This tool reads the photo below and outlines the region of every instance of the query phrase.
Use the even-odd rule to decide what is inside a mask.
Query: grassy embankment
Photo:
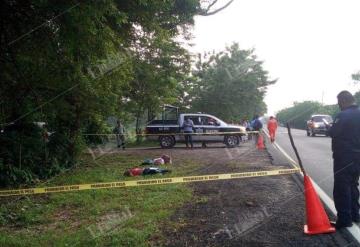
[[[194,200],[191,189],[185,184],[166,185],[113,189],[105,189],[86,191],[60,193],[1,199],[0,214],[0,246],[109,246],[113,245],[136,246],[149,246],[153,240],[160,241],[165,238],[159,230],[161,224],[165,223],[172,213],[185,202]],[[90,154],[84,155],[80,165],[76,168],[51,180],[38,187],[50,186],[137,179],[143,178],[127,178],[122,175],[125,169],[140,164],[146,154],[136,155],[121,153],[104,155],[94,160]],[[165,176],[180,176],[190,173],[199,166],[190,162],[184,162],[181,167],[171,166],[172,173]],[[163,176],[158,175],[145,178],[157,178]],[[195,198],[195,200],[202,200],[205,198]]]

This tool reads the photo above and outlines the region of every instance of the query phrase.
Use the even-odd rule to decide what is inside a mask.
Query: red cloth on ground
[[[143,169],[144,168],[132,168],[128,171],[130,171],[130,175],[133,176],[137,176],[142,175]]]

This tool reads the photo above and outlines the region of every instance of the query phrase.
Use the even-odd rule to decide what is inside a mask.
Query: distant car
[[[315,136],[318,134],[324,135],[328,136],[328,130],[331,125],[333,122],[333,120],[331,116],[329,115],[323,115],[317,114],[319,115],[312,115],[310,120],[307,121],[306,132],[308,137],[309,136]]]

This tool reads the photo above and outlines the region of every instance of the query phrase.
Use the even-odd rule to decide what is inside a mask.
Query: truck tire
[[[239,137],[235,135],[228,135],[230,136],[225,136],[225,137],[224,141],[226,145],[228,148],[232,148],[238,145],[239,145]]]
[[[161,147],[164,148],[172,148],[175,144],[175,140],[174,136],[166,135],[164,136],[160,136],[159,140],[160,144]]]

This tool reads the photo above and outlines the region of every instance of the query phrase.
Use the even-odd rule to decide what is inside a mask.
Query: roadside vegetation
[[[161,234],[159,228],[174,211],[188,201],[203,200],[207,198],[196,198],[192,196],[192,189],[184,184],[171,184],[164,186],[147,186],[122,189],[108,189],[19,197],[1,199],[0,214],[0,246],[134,246],[148,246],[153,241],[160,242],[167,237]],[[90,154],[83,155],[79,166],[38,186],[49,186],[84,183],[105,182],[122,180],[147,179],[148,177],[129,178],[123,176],[124,170],[135,165],[140,164],[145,156],[139,153],[126,155],[117,153],[100,156],[94,160]],[[200,166],[195,163],[184,161],[176,166],[167,167],[173,171],[165,177],[189,175]],[[161,175],[149,176],[150,179],[163,177]]]
[[[3,11],[1,23],[0,76],[0,187],[15,187],[22,184],[33,184],[77,166],[81,152],[89,146],[103,144],[100,137],[83,135],[90,133],[111,133],[117,118],[121,119],[132,134],[140,133],[147,121],[157,115],[163,104],[174,104],[184,111],[203,111],[217,115],[227,121],[239,121],[267,111],[263,101],[267,86],[276,82],[269,78],[253,50],[243,50],[236,43],[220,52],[194,56],[184,47],[191,43],[191,29],[194,23],[194,17],[213,15],[230,5],[233,0],[226,1],[223,5],[214,0],[175,0],[171,1],[153,0],[121,0],[76,2],[78,1],[54,2],[32,0],[26,2],[5,0],[0,4]]]
[[[329,115],[334,117],[339,111],[338,106],[336,105],[323,105],[319,102],[313,101],[305,101],[303,102],[295,102],[293,106],[282,110],[278,112],[276,116],[279,122],[284,124],[288,122],[290,123],[292,127],[300,129],[306,129],[306,121],[308,121],[313,114],[324,114]]]
[[[313,101],[305,101],[303,102],[295,102],[292,107],[285,108],[278,112],[276,116],[279,122],[283,124],[290,123],[292,127],[300,129],[306,129],[306,121],[308,121],[313,114],[324,114],[332,116],[334,118],[339,111],[338,105],[324,105],[319,102]],[[360,105],[360,90],[354,95],[358,105]]]

